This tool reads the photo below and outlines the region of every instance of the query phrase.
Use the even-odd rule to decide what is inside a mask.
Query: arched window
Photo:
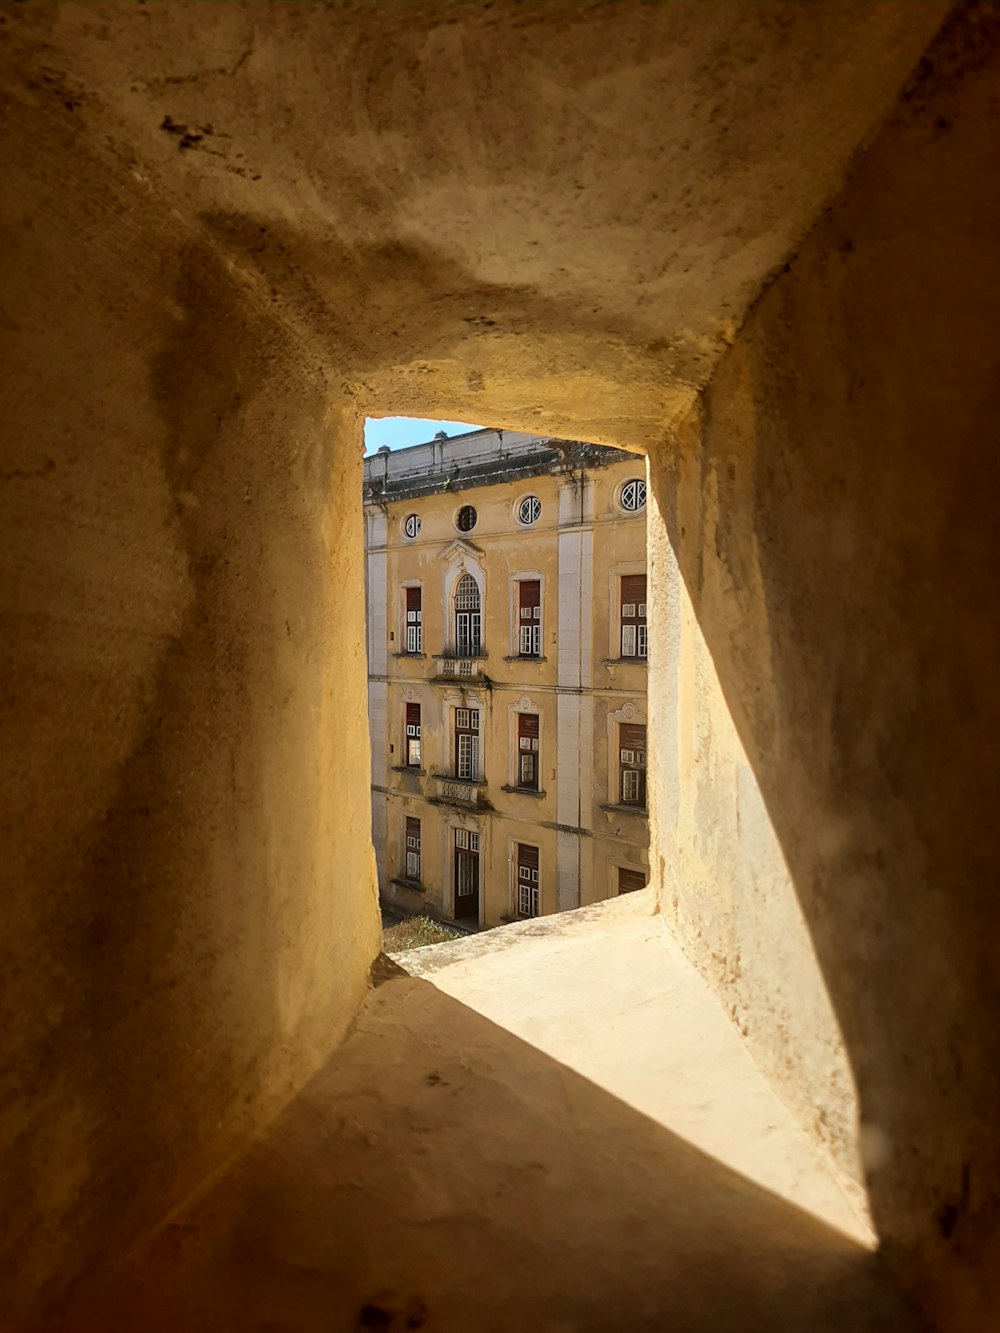
[[[475,579],[467,572],[459,579],[455,593],[455,636],[456,650],[459,656],[470,657],[478,655],[481,651],[481,601],[479,588]]]

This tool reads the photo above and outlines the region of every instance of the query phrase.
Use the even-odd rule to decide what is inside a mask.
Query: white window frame
[[[456,770],[455,775],[458,779],[477,782],[481,780],[480,766],[482,713],[479,708],[461,706],[453,710],[453,738]],[[471,720],[475,714],[475,723]]]
[[[618,803],[641,810],[647,808],[648,798],[648,784],[647,751],[622,747],[620,743],[620,732],[616,757],[618,772]],[[639,803],[640,791],[645,784],[646,789],[642,803]]]
[[[406,724],[406,748],[405,753],[406,767],[421,768],[422,743],[420,733],[421,729],[419,725]]]
[[[473,658],[482,654],[483,599],[480,584],[473,574],[467,571],[461,575],[455,583],[453,595],[453,610],[455,630],[455,650],[458,656]],[[475,586],[478,596],[478,607],[459,607],[459,589],[466,578]]]
[[[609,708],[606,721],[607,753],[607,773],[606,804],[616,806],[621,806],[622,781],[620,766],[620,729],[621,724],[646,726],[646,749],[641,767],[646,771],[646,806],[629,806],[638,815],[645,815],[648,811],[651,777],[649,759],[650,737],[645,702],[637,698],[627,700],[615,712]]]
[[[508,837],[508,858],[509,874],[508,897],[508,916],[518,919],[527,919],[521,917],[519,911],[522,890],[526,891],[533,897],[535,907],[534,916],[542,916],[542,905],[541,885],[543,881],[544,858],[542,846],[511,833]],[[535,848],[538,853],[538,868],[530,871],[530,879],[521,880],[518,856],[518,848],[521,844]]]
[[[608,632],[608,660],[612,662],[623,662],[641,664],[648,664],[648,658],[641,653],[640,648],[646,648],[648,654],[648,626],[646,636],[636,636],[636,653],[628,656],[624,651],[621,594],[621,582],[624,577],[642,574],[647,575],[647,603],[631,604],[641,606],[648,606],[648,569],[646,560],[618,564],[609,571],[608,600],[609,611]],[[636,631],[643,627],[635,626]]]
[[[538,777],[537,784],[532,793],[540,797],[544,795],[544,774],[541,762],[543,753],[542,749],[545,721],[545,714],[543,708],[529,696],[525,695],[508,707],[508,751],[509,759],[507,784],[512,788],[522,788],[520,763],[521,753],[519,730],[519,715],[524,714],[533,714],[539,717],[539,735],[532,750]]]
[[[444,645],[445,652],[455,657],[459,655],[457,614],[457,591],[463,577],[468,574],[476,584],[479,592],[480,608],[478,613],[480,620],[478,624],[480,655],[486,650],[481,636],[486,623],[487,593],[485,571],[469,551],[464,549],[456,554],[454,546],[442,554],[442,558],[449,561],[444,576],[442,588],[442,598]],[[478,614],[472,611],[463,614]],[[426,599],[423,607],[426,611]],[[474,630],[477,626],[469,626]]]
[[[645,511],[647,504],[647,478],[631,477],[619,485],[616,495],[617,505],[621,512],[629,517],[638,516]],[[632,497],[633,495],[637,497],[636,503],[631,506],[626,502],[626,497]],[[641,500],[637,499],[641,494]]]
[[[519,526],[526,528],[533,527],[539,522],[542,512],[542,500],[536,493],[532,492],[521,496],[514,502],[514,517]],[[526,506],[530,506],[531,516],[527,518],[523,517],[522,511]]]
[[[421,861],[422,825],[421,821],[417,820],[418,825],[421,825],[421,832],[415,838],[406,832],[408,816],[404,816],[404,855],[405,877],[417,883],[421,883]]]
[[[423,634],[424,596],[424,585],[422,580],[404,580],[400,585],[400,643],[403,654],[409,656],[418,656],[423,654],[424,638]],[[409,588],[419,588],[421,593],[421,611],[414,613],[407,611],[407,592]],[[410,616],[420,617],[415,621],[411,621]],[[417,647],[411,647],[411,643],[415,643]]]
[[[440,848],[441,883],[443,887],[442,904],[445,915],[454,918],[455,904],[455,880],[454,865],[457,833],[461,830],[474,836],[478,845],[479,859],[479,921],[481,925],[485,919],[486,881],[489,852],[489,824],[481,825],[467,815],[458,811],[445,811],[443,822],[443,835]]]
[[[540,658],[544,656],[544,635],[545,577],[540,571],[519,571],[510,578],[510,654],[515,657]],[[518,585],[523,582],[539,582],[539,605],[536,609],[536,617],[530,622],[522,623],[520,616],[519,591]],[[526,641],[530,646],[527,652],[523,646]]]

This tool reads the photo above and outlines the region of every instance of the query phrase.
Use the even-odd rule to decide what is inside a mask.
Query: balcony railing
[[[486,789],[486,779],[467,779],[445,774],[433,774],[438,788],[439,799],[477,806],[481,806],[485,803]]]
[[[438,664],[437,673],[439,678],[452,679],[476,679],[482,676],[488,653],[481,648],[473,654],[440,653],[432,655]]]

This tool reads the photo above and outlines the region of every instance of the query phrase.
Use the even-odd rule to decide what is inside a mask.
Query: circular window
[[[477,511],[472,505],[464,505],[459,510],[456,519],[456,525],[459,531],[466,532],[470,531],[475,527],[477,520]]]
[[[641,479],[634,479],[625,483],[620,494],[620,505],[625,512],[636,513],[642,510],[646,504],[646,481]]]
[[[537,522],[541,514],[541,503],[537,496],[531,495],[523,498],[518,504],[517,513],[518,520],[522,525],[529,526]]]
[[[418,514],[410,514],[405,519],[403,524],[405,536],[410,539],[414,539],[419,535],[421,528],[421,520]]]

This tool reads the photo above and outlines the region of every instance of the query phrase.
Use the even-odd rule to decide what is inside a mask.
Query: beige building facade
[[[382,901],[410,912],[424,910],[472,928],[567,910],[641,887],[647,880],[645,467],[642,459],[618,450],[512,432],[482,430],[368,458],[365,463],[366,578],[374,840]]]

